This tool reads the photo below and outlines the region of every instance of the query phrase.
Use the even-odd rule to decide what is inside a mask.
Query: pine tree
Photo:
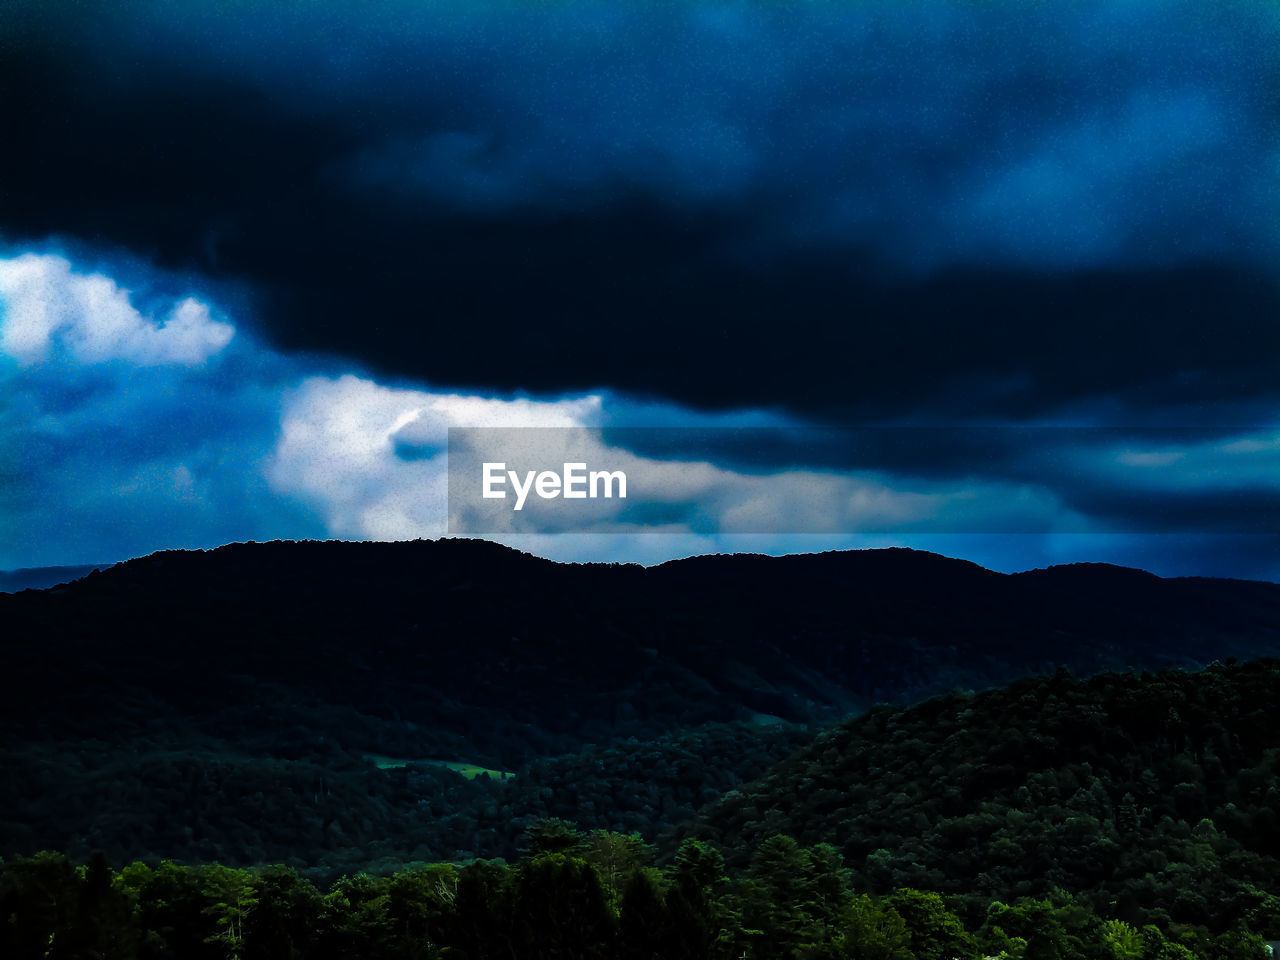
[[[240,960],[244,943],[245,922],[258,901],[257,893],[251,876],[247,871],[234,869],[214,864],[201,869],[202,886],[210,902],[203,911],[214,920],[216,933],[206,938],[206,942],[221,944],[225,949],[225,956],[232,960]]]

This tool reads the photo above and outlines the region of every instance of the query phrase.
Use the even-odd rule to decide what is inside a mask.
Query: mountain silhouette
[[[622,735],[654,735],[680,726],[768,715],[799,723],[832,721],[876,702],[900,702],[956,688],[984,687],[1063,665],[1080,674],[1109,668],[1193,666],[1221,658],[1280,654],[1280,584],[1195,578],[1169,579],[1105,564],[1072,565],[1007,576],[931,553],[896,548],[787,556],[707,555],[655,566],[557,563],[481,540],[447,539],[399,543],[283,542],[236,544],[209,551],[169,551],[133,560],[52,590],[0,596],[3,648],[13,689],[0,708],[5,727],[57,735],[135,730],[161,716],[219,731],[228,715],[306,704],[340,706],[387,725],[414,723],[417,753],[461,750],[495,764]]]

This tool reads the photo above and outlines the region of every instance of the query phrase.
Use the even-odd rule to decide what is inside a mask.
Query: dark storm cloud
[[[244,286],[264,335],[281,348],[332,350],[388,375],[497,390],[571,391],[602,386],[703,407],[782,407],[811,416],[1029,414],[1100,397],[1129,410],[1272,401],[1280,384],[1276,89],[1280,84],[1280,15],[1267,3],[609,4],[461,3],[264,7],[254,4],[17,5],[4,17],[0,63],[0,234],[12,242],[57,235]]]
[[[831,427],[797,423],[762,425],[646,427],[609,423],[601,433],[604,442],[648,458],[675,460],[706,460],[739,473],[756,474],[791,468],[845,471],[874,470],[909,480],[952,480],[966,476],[1023,481],[1078,481],[1080,471],[1067,469],[1067,464],[1088,470],[1103,452],[1152,457],[1178,464],[1188,453],[1223,444],[1226,436],[1246,437],[1266,430],[1266,424],[1229,424],[1219,421],[1207,426],[1185,423],[1176,427],[1127,426],[914,426]]]

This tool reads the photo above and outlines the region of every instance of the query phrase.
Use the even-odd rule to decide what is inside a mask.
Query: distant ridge
[[[13,593],[28,589],[43,589],[71,582],[82,578],[97,570],[101,570],[113,565],[108,563],[98,564],[23,568],[0,572],[0,593]]]

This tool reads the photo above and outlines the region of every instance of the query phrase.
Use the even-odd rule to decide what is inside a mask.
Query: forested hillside
[[[1220,657],[1280,654],[1280,585],[1204,579],[1166,580],[1128,569],[1089,564],[1007,576],[924,552],[884,550],[781,557],[707,556],[654,567],[558,564],[478,540],[408,543],[277,542],[152,555],[53,589],[0,596],[0,650],[9,680],[0,703],[0,853],[56,848],[78,858],[103,848],[117,861],[145,856],[242,865],[283,860],[327,876],[363,865],[514,854],[521,831],[538,816],[563,816],[593,828],[636,831],[653,841],[711,800],[759,775],[818,731],[879,702],[903,704],[955,689],[981,689],[1064,665],[1083,676],[1107,668],[1196,666]]]
[[[1261,662],[1211,666],[1199,672],[1105,674],[1082,680],[1067,674],[1024,679],[996,691],[939,697],[910,708],[880,707],[831,731],[751,785],[729,792],[685,832],[724,845],[732,862],[743,863],[753,848],[775,833],[788,833],[803,843],[832,842],[855,871],[857,887],[882,894],[905,885],[976,899],[1043,896],[1058,886],[1081,895],[1099,911],[1109,910],[1132,924],[1173,921],[1222,927],[1263,908],[1268,917],[1280,913],[1280,716],[1276,708],[1280,662]]]
[[[721,723],[644,741],[632,739],[524,763],[503,780],[484,772],[472,779],[436,762],[369,757],[334,750],[320,759],[249,756],[224,746],[184,747],[160,733],[144,751],[87,740],[67,747],[37,745],[4,749],[5,777],[0,778],[0,824],[5,836],[0,855],[51,848],[82,858],[101,850],[117,863],[137,858],[228,864],[289,863],[322,882],[354,870],[385,871],[402,865],[483,855],[515,858],[525,828],[542,817],[568,817],[586,828],[639,833],[651,839],[687,821],[701,807],[756,776],[813,738],[804,727],[761,729]]]
[[[357,956],[373,958],[795,958],[821,960],[1265,960],[1263,942],[1280,936],[1280,723],[1274,707],[1280,660],[1215,663],[1202,670],[1131,671],[1080,678],[1064,670],[979,693],[955,692],[912,705],[883,705],[813,737],[797,726],[712,725],[645,742],[633,739],[525,764],[514,774],[336,753],[330,766],[247,758],[238,764],[178,753],[164,769],[158,754],[96,772],[87,754],[83,774],[103,792],[93,834],[65,844],[109,847],[78,867],[57,851],[0,861],[0,955],[68,960],[92,957],[329,960]],[[5,807],[53,832],[91,797],[57,793],[58,771],[49,783],[24,784],[46,807],[10,793]],[[304,785],[270,778],[305,770],[317,779]],[[503,849],[506,860],[476,859],[472,849]],[[165,845],[178,847],[188,866],[163,859]]]

